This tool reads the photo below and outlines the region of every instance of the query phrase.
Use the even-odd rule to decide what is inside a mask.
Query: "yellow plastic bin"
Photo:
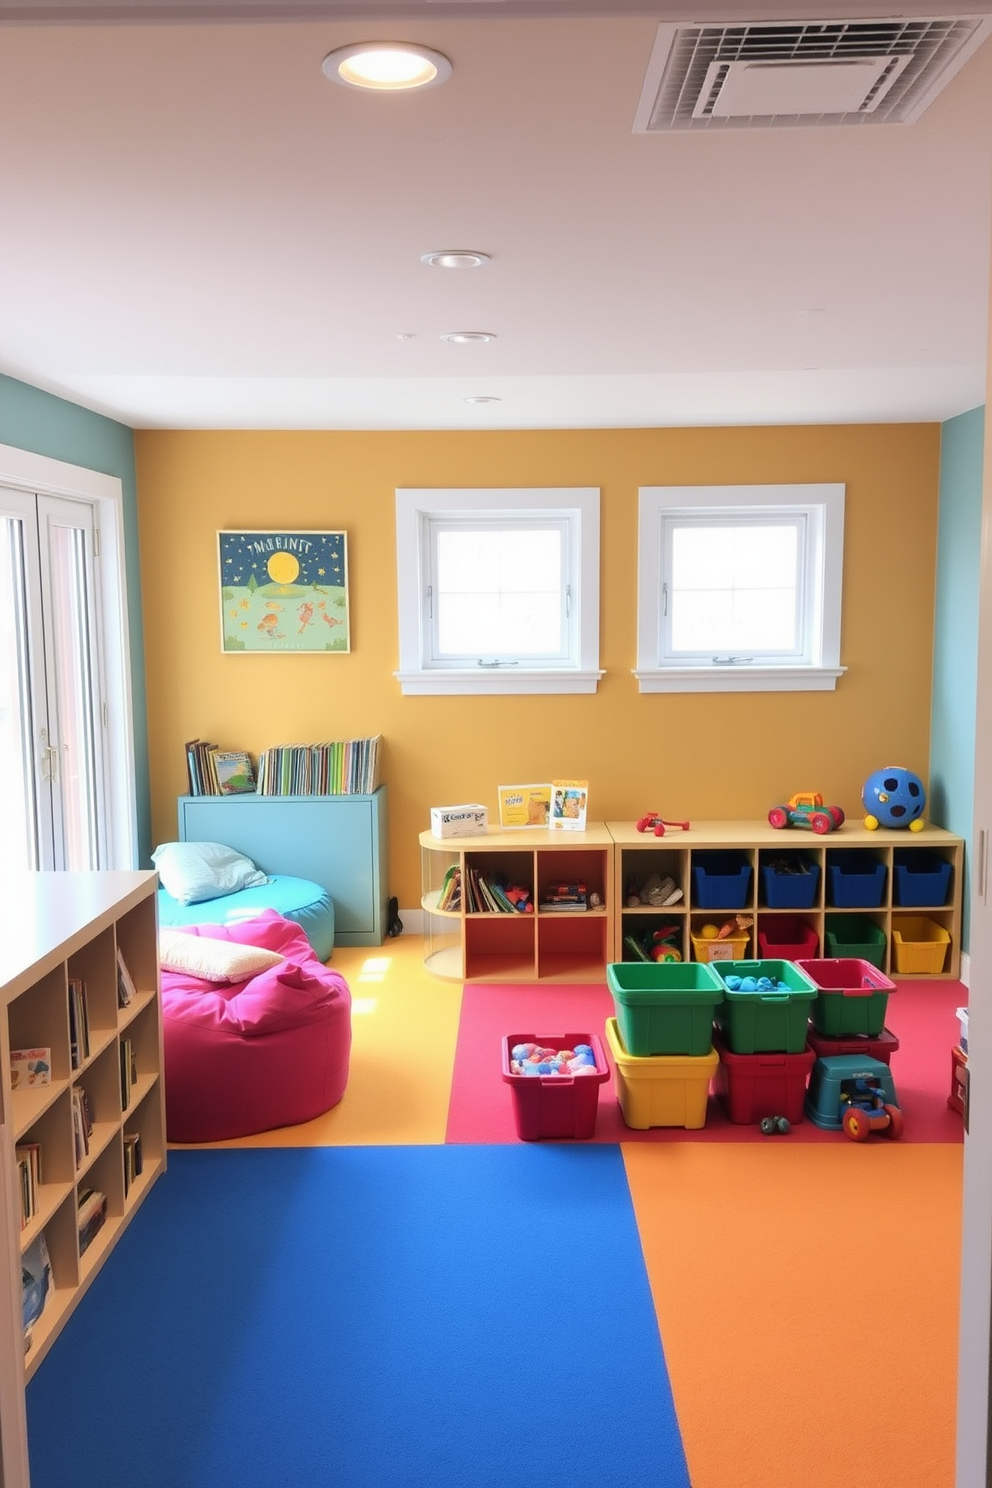
[[[891,934],[895,973],[934,975],[942,972],[950,942],[950,936],[948,931],[927,916],[893,916]]]
[[[708,963],[745,959],[750,938],[748,931],[720,938],[709,938],[690,932],[694,956],[697,962]]]
[[[608,1018],[605,1027],[608,1047],[614,1064],[617,1095],[625,1125],[633,1129],[646,1129],[654,1127],[683,1127],[687,1129],[699,1129],[705,1126],[710,1083],[719,1063],[719,1057],[714,1047],[704,1056],[631,1056],[623,1049],[616,1018]]]

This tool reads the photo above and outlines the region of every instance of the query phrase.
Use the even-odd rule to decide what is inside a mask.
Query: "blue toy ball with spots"
[[[926,792],[920,777],[908,769],[890,766],[874,772],[867,779],[862,791],[862,800],[866,813],[863,824],[870,830],[881,827],[920,831],[925,825],[923,814],[926,802]]]

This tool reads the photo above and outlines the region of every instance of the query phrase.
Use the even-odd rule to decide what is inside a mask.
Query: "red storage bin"
[[[793,961],[815,957],[819,946],[819,938],[816,928],[800,916],[761,914],[757,936],[760,958]]]
[[[798,1054],[774,1053],[734,1054],[715,1030],[713,1044],[720,1058],[713,1082],[714,1091],[725,1107],[730,1120],[736,1124],[758,1124],[765,1116],[784,1116],[793,1124],[803,1120],[806,1087],[816,1056],[810,1047]]]
[[[609,1079],[610,1071],[601,1040],[598,1036],[577,1032],[547,1034],[521,1033],[505,1036],[502,1047],[502,1078],[511,1088],[517,1133],[522,1140],[558,1139],[565,1138],[590,1139],[595,1133],[600,1085]],[[516,1044],[535,1043],[547,1048],[574,1049],[577,1044],[587,1044],[594,1050],[595,1074],[574,1076],[550,1075],[523,1076],[513,1073],[511,1051]]]
[[[811,1024],[808,1035],[808,1044],[817,1057],[852,1054],[864,1055],[890,1065],[892,1054],[899,1049],[899,1039],[886,1028],[879,1035],[857,1034],[830,1036],[821,1034]]]

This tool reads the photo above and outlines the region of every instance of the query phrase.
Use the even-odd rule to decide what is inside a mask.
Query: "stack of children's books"
[[[555,912],[584,911],[588,904],[586,886],[584,882],[578,881],[565,882],[559,881],[546,885],[539,907],[541,912]]]

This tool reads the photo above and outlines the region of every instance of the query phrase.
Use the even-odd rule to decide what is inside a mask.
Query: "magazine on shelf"
[[[137,990],[119,946],[116,953],[118,1005],[121,1009],[128,1007],[137,996]]]
[[[21,1262],[22,1270],[22,1321],[26,1339],[26,1346],[29,1346],[31,1329],[43,1311],[51,1285],[52,1276],[50,1257],[43,1230],[23,1254]]]
[[[550,783],[538,784],[528,784],[498,787],[499,820],[501,829],[546,828],[549,824],[552,788]]]
[[[587,811],[588,782],[576,780],[556,780],[552,782],[550,825],[552,829],[579,831],[585,831]]]

